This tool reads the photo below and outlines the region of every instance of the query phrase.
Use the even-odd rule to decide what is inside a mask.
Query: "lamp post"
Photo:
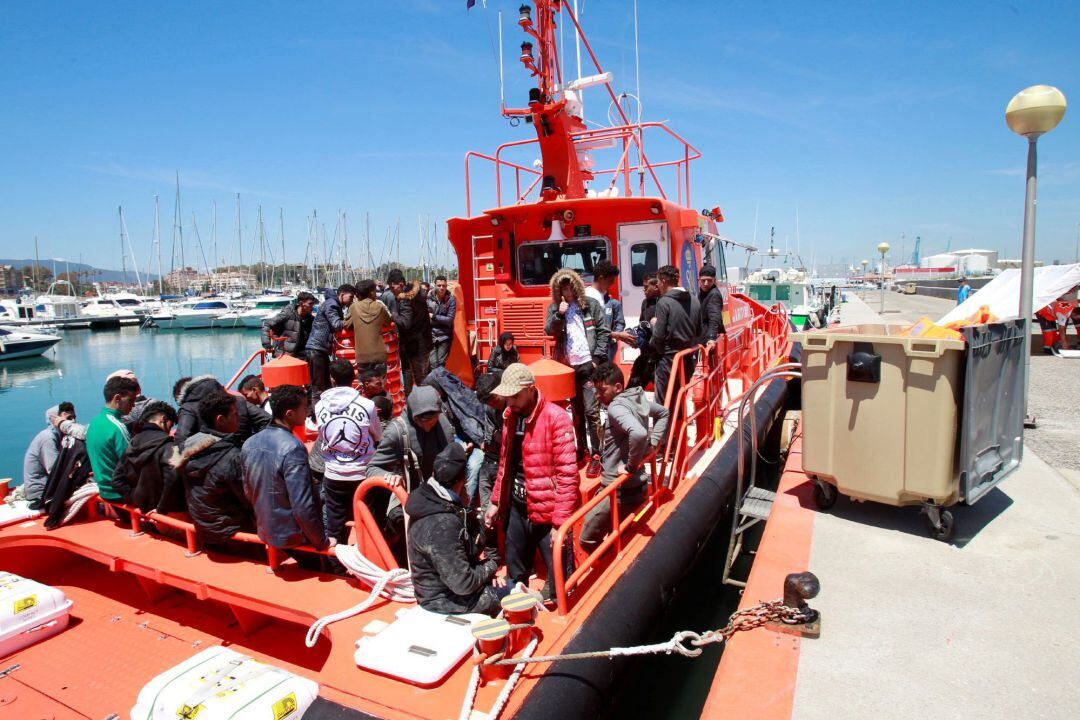
[[[881,242],[875,247],[881,256],[881,281],[880,304],[880,308],[879,312],[883,314],[885,309],[885,277],[886,273],[885,268],[885,257],[890,248],[889,242]]]
[[[863,296],[865,296],[867,280],[867,268],[869,264],[869,260],[865,259],[861,261],[863,282],[862,280],[862,292]]]
[[[1031,332],[1035,234],[1036,173],[1037,159],[1036,144],[1039,137],[1055,128],[1064,116],[1066,108],[1066,97],[1055,87],[1044,85],[1035,85],[1020,91],[1008,103],[1005,115],[1007,125],[1014,132],[1028,139],[1028,146],[1020,292],[1019,305],[1019,317],[1026,323],[1023,342],[1025,359],[1023,404],[1025,415],[1025,426],[1034,427],[1034,419],[1027,415],[1028,387],[1030,375],[1030,352]]]

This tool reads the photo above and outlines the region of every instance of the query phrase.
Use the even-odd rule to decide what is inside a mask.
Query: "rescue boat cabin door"
[[[655,273],[659,267],[669,264],[670,238],[668,223],[664,220],[618,224],[617,244],[618,250],[620,297],[622,304],[627,328],[634,328],[638,325],[640,308],[644,299],[644,280],[646,275]],[[638,354],[636,349],[622,345],[619,362],[631,364]]]

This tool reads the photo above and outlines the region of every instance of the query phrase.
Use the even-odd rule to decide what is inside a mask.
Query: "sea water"
[[[134,370],[145,396],[173,403],[172,388],[176,380],[184,376],[213,375],[225,384],[251,354],[259,349],[260,337],[258,331],[241,329],[167,330],[131,327],[112,330],[62,330],[63,340],[41,357],[0,362],[0,414],[5,429],[0,434],[0,478],[11,478],[14,485],[21,484],[23,456],[32,438],[46,426],[45,411],[64,400],[75,404],[78,422],[87,424],[104,405],[103,388],[106,377],[118,368]]]

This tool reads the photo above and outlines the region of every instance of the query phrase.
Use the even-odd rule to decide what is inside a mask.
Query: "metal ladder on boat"
[[[776,493],[756,485],[756,462],[758,455],[756,425],[752,400],[760,386],[775,379],[801,377],[801,367],[799,363],[783,363],[769,370],[752,383],[744,394],[737,407],[738,471],[731,529],[722,578],[723,583],[744,588],[747,582],[730,577],[732,569],[742,551],[744,534],[758,523],[767,520],[770,516]],[[745,470],[745,437],[748,429],[751,448],[749,481],[744,484]],[[751,409],[749,426],[744,426],[748,401]]]

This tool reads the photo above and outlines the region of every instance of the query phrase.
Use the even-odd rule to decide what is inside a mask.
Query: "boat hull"
[[[734,494],[738,462],[738,442],[727,442],[705,472],[630,567],[620,576],[595,609],[582,623],[574,638],[561,652],[566,653],[582,652],[618,646],[625,647],[653,641],[648,635],[672,597],[675,588],[694,564],[698,552],[718,524]],[[575,718],[594,718],[603,714],[627,665],[626,660],[603,659],[554,662],[531,690],[514,717],[518,719]],[[770,382],[754,406],[759,440],[767,434],[781,415],[788,392],[787,382],[778,379]],[[750,455],[750,443],[745,443],[744,451],[748,463]]]
[[[59,337],[47,339],[21,342],[4,345],[4,349],[0,351],[0,361],[40,356],[61,341]]]

